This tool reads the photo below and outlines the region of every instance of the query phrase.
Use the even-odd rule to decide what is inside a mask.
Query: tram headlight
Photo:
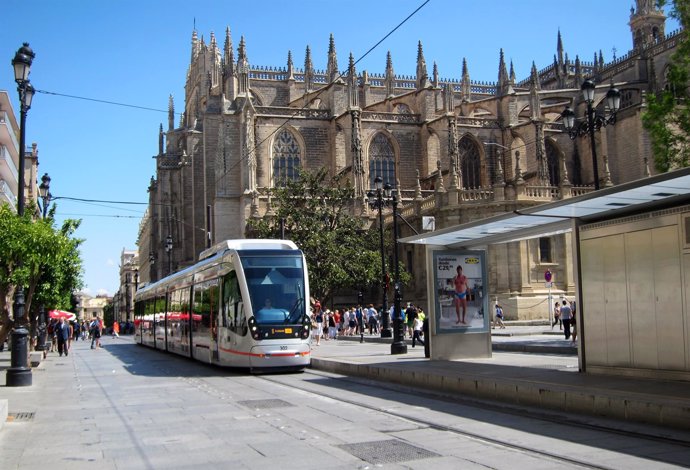
[[[302,339],[306,339],[309,337],[310,333],[311,326],[311,322],[308,316],[304,314],[302,323],[302,327],[300,335]]]
[[[253,316],[248,319],[248,326],[253,339],[258,340],[260,337],[260,329],[254,316]]]

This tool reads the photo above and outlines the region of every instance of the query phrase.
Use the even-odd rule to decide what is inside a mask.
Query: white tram
[[[277,370],[302,370],[310,364],[310,323],[308,312],[309,289],[306,262],[303,254],[293,242],[285,240],[247,240],[228,240],[202,252],[197,264],[138,290],[135,297],[135,315],[136,341],[140,344],[213,364],[248,368],[253,372]]]

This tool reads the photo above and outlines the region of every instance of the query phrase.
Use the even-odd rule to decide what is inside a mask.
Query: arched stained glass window
[[[382,179],[384,184],[389,183],[394,189],[396,185],[395,164],[395,155],[393,147],[389,139],[384,134],[380,133],[375,136],[370,145],[369,152],[369,171],[370,187],[374,188],[374,179],[379,175]]]
[[[273,145],[273,170],[274,186],[284,186],[287,180],[293,180],[297,179],[299,173],[301,152],[299,145],[290,130],[284,129],[277,135]]]
[[[473,140],[468,137],[463,137],[459,142],[459,155],[462,169],[463,187],[468,188],[479,188],[481,185],[481,165],[479,152],[477,146]]]
[[[559,152],[554,143],[547,140],[545,144],[548,170],[549,178],[549,184],[552,186],[559,186],[561,178],[560,173],[560,169]]]

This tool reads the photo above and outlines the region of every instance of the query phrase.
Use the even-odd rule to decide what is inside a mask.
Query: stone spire
[[[168,129],[173,131],[174,127],[174,102],[173,95],[171,94],[169,95],[168,112]]]
[[[470,101],[471,95],[471,85],[466,58],[463,58],[462,70],[461,89],[461,99],[464,101]]]
[[[238,54],[237,69],[239,81],[239,90],[238,88],[239,95],[248,95],[250,86],[249,79],[249,69],[250,69],[246,51],[246,46],[244,36],[242,36],[238,50]]]
[[[229,27],[226,27],[226,32],[224,46],[224,53],[225,75],[229,77],[230,76],[234,75],[235,68],[234,59],[234,55],[230,29]]]
[[[392,59],[390,51],[387,52],[385,80],[384,81],[386,89],[386,94],[387,98],[394,97],[395,81],[395,75],[392,63]]]
[[[541,88],[538,74],[536,66],[534,62],[532,64],[530,78],[530,99],[531,119],[536,120],[541,118],[541,113],[539,92]]]
[[[339,76],[337,60],[335,47],[334,38],[333,34],[330,34],[328,54],[328,62],[327,69],[326,73],[329,81],[329,83],[335,81]]]
[[[584,80],[582,72],[581,61],[580,63],[579,55],[576,55],[575,64],[575,88],[579,89]]]
[[[432,84],[434,88],[439,88],[439,77],[438,68],[436,63],[434,60],[433,67],[433,75]]]
[[[417,61],[416,76],[416,85],[417,89],[427,88],[428,84],[428,77],[426,63],[424,58],[422,44],[419,40],[418,45]]]
[[[503,96],[507,91],[509,83],[509,78],[504,57],[504,53],[502,47],[500,50],[499,66],[497,88],[497,96]]]
[[[351,52],[349,56],[348,73],[347,82],[348,86],[349,104],[349,108],[359,108],[359,92],[358,81],[356,72],[355,67],[355,62],[354,57]]]
[[[164,138],[163,127],[162,122],[159,127],[159,143],[158,156],[162,156],[164,152]]]
[[[514,85],[516,80],[516,75],[514,69],[513,62],[511,59],[510,64],[509,81],[511,85]]]
[[[312,91],[314,75],[313,63],[312,63],[310,47],[307,45],[306,49],[304,69],[304,73],[305,93]]]
[[[291,52],[289,49],[288,53],[287,62],[287,71],[286,76],[287,74],[287,80],[294,80],[294,66]]]
[[[192,34],[191,47],[191,62],[195,62],[194,61],[198,55],[200,48],[200,46],[196,29],[194,29]]]
[[[564,51],[561,33],[559,28],[557,38],[557,58],[558,62],[557,62],[560,66],[564,65]]]

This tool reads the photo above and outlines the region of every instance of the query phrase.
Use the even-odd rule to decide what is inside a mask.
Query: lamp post
[[[29,80],[30,68],[35,56],[28,43],[23,43],[22,47],[18,49],[12,62],[14,68],[15,80],[18,86],[18,90],[20,106],[20,123],[18,196],[17,213],[20,218],[24,216],[25,162],[25,133],[26,115],[31,106],[31,102],[34,94],[34,89]],[[32,386],[32,372],[28,362],[28,331],[20,322],[25,322],[24,309],[25,303],[23,285],[16,285],[13,309],[13,316],[15,324],[12,334],[11,365],[6,374],[6,386]],[[21,266],[21,260],[18,261],[19,267]]]
[[[370,206],[378,209],[380,237],[380,246],[382,269],[383,300],[381,317],[382,323],[380,333],[381,338],[390,338],[392,335],[390,328],[387,296],[388,284],[388,275],[386,271],[384,240],[384,231],[382,209],[387,202],[383,199],[384,191],[383,179],[377,175],[374,180],[375,188],[369,191],[367,195]],[[390,196],[390,185],[386,183],[387,196]]]
[[[130,284],[131,276],[128,272],[125,277],[125,308],[126,320],[129,321],[130,317]],[[119,317],[120,323],[122,323],[122,319],[123,318]]]
[[[391,354],[407,354],[407,346],[404,340],[404,327],[402,319],[401,304],[402,298],[399,267],[399,259],[397,211],[398,200],[397,191],[392,195],[393,217],[394,258],[394,271],[395,275],[394,294],[394,337],[391,346]]]
[[[576,137],[588,135],[590,139],[594,182],[595,191],[600,189],[597,154],[596,149],[595,136],[594,132],[610,124],[615,124],[616,120],[616,115],[619,109],[621,93],[612,83],[606,95],[606,106],[610,112],[609,116],[597,114],[593,106],[595,90],[595,84],[593,80],[587,79],[581,86],[581,90],[583,94],[583,98],[587,105],[585,119],[576,126],[575,121],[575,113],[570,107],[566,107],[562,114],[564,125],[569,134],[570,138],[574,140]]]
[[[44,220],[46,219],[49,205],[53,195],[50,192],[50,185],[51,179],[46,172],[41,179],[41,183],[38,189],[40,198],[42,199],[42,216]],[[46,350],[45,344],[47,331],[44,305],[41,305],[39,309],[38,338],[38,342],[36,346],[36,351],[42,351]]]
[[[168,274],[172,274],[172,258],[171,260],[173,245],[173,239],[171,235],[166,236],[165,248],[168,258]]]
[[[42,213],[43,219],[46,219],[49,205],[52,199],[52,195],[50,192],[50,186],[51,178],[46,172],[41,179],[41,183],[38,188],[39,192],[39,195],[42,200]]]
[[[156,279],[157,281],[157,276],[155,276],[155,268],[156,256],[154,252],[150,250],[149,257],[149,281],[153,283]]]

